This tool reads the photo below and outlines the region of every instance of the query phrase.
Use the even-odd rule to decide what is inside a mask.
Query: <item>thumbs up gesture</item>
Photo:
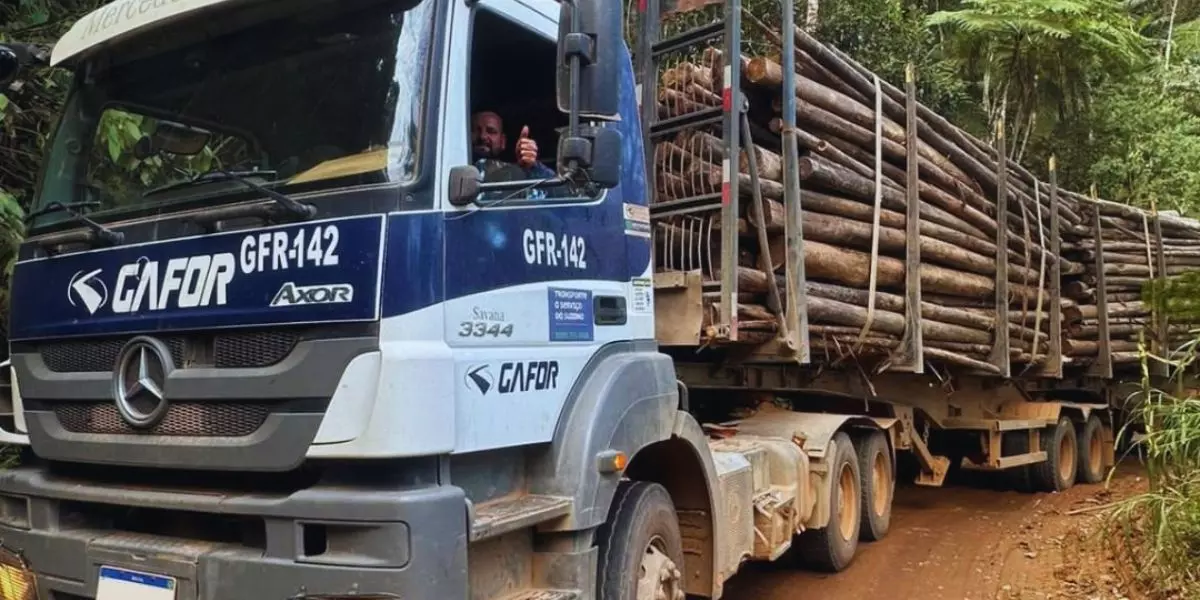
[[[536,163],[538,155],[538,149],[537,144],[533,139],[529,137],[529,128],[527,125],[522,128],[515,150],[519,166],[526,169],[530,168]]]

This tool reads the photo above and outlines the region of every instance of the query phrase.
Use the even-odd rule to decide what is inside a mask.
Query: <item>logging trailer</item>
[[[1094,244],[1092,264],[1064,259],[1121,217],[1146,222],[1147,279],[1163,276],[1163,228],[1183,240],[1190,224],[1069,194],[1042,180],[928,112],[909,90],[895,89],[793,27],[791,0],[771,15],[746,16],[739,2],[643,0],[629,13],[597,0],[118,0],[82,18],[51,51],[15,44],[0,47],[0,80],[16,90],[22,67],[69,68],[74,82],[52,140],[13,278],[10,341],[14,418],[0,418],[6,440],[27,444],[21,466],[0,474],[0,600],[52,599],[649,599],[722,596],[723,585],[747,561],[795,560],[831,572],[848,567],[860,542],[885,537],[898,473],[936,487],[955,468],[1005,471],[1031,489],[1056,490],[1099,479],[1113,462],[1115,381],[1135,364],[1111,348],[1105,254]],[[556,178],[483,180],[472,160],[468,114],[483,107],[502,114],[511,140],[526,123]],[[775,51],[739,60],[759,19],[775,34]],[[1087,305],[1065,297],[1065,283],[1076,284]]]

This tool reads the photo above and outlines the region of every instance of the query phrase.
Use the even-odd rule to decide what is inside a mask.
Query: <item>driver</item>
[[[523,126],[514,151],[518,161],[514,164],[500,158],[507,149],[507,138],[504,132],[502,119],[497,113],[490,111],[479,111],[472,116],[472,143],[474,164],[483,174],[486,181],[494,181],[532,179],[551,179],[557,175],[554,171],[538,161],[538,147],[536,141],[529,137],[529,126]]]

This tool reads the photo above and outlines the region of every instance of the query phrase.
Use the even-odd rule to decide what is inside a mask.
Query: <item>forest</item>
[[[823,41],[842,50],[888,81],[903,82],[907,64],[915,66],[921,102],[986,141],[1002,127],[1012,158],[1044,177],[1049,158],[1056,157],[1060,185],[1080,192],[1094,187],[1100,198],[1200,217],[1200,0],[796,0],[796,22]],[[1117,512],[1126,526],[1157,510],[1156,531],[1136,530],[1151,551],[1142,555],[1155,586],[1178,593],[1199,589],[1196,556],[1200,556],[1200,495],[1190,491],[1200,489],[1200,407],[1194,399],[1177,400],[1159,392],[1145,407],[1147,418],[1159,422],[1162,436],[1150,438],[1149,453],[1168,478],[1155,494]],[[68,73],[49,70],[28,73],[0,94],[0,308],[0,327],[7,327],[7,281],[24,228],[23,220],[37,185],[40,164],[69,81]],[[0,41],[16,40],[50,45],[80,17],[107,0],[10,0],[0,5]],[[123,160],[137,160],[121,150],[137,140],[138,124],[114,119],[103,124],[104,150]],[[742,0],[748,12],[777,12],[775,0]],[[190,167],[201,173],[215,157],[200,155]],[[1189,346],[1184,354],[1193,358],[1196,349]]]

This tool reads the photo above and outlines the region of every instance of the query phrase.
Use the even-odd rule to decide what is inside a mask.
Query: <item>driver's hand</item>
[[[530,168],[536,163],[538,155],[538,149],[537,144],[533,139],[529,137],[529,128],[527,125],[522,128],[516,147],[516,152],[519,166],[526,169]]]

